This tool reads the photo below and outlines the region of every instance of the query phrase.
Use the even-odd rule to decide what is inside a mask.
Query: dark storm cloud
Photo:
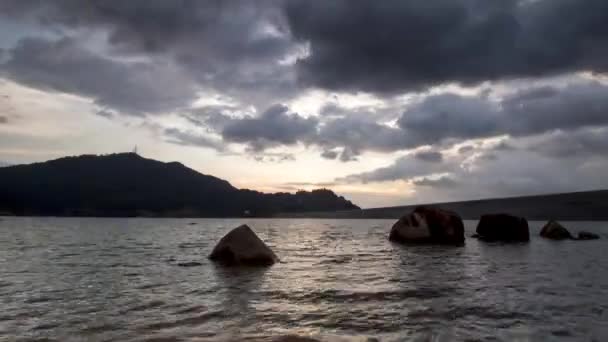
[[[10,51],[10,58],[0,66],[0,74],[22,84],[37,88],[80,95],[92,98],[99,107],[111,107],[127,114],[136,115],[170,111],[186,105],[196,98],[196,87],[182,74],[174,70],[169,66],[143,62],[122,63],[110,58],[100,56],[82,48],[72,39],[49,40],[40,38],[28,38],[20,41],[16,47]]]
[[[422,151],[414,153],[414,157],[420,160],[428,162],[439,162],[443,161],[443,155],[441,152],[437,151]]]
[[[273,35],[264,33],[264,25],[273,19],[274,24],[280,24],[279,9],[270,1],[247,2],[215,0],[209,1],[187,0],[174,1],[154,0],[109,1],[97,0],[84,1],[78,0],[58,0],[50,1],[28,0],[4,0],[0,5],[0,11],[9,18],[18,17],[35,22],[43,26],[52,26],[60,28],[87,29],[94,27],[105,30],[109,33],[109,42],[118,48],[128,51],[142,51],[152,53],[176,53],[181,58],[227,58],[229,62],[244,58],[264,59],[268,56],[274,56],[285,51],[286,43],[279,32]],[[188,55],[189,50],[210,46],[216,47],[207,51],[204,55]]]
[[[350,154],[358,155],[361,151],[372,150],[386,152],[394,151],[402,149],[407,145],[407,140],[401,129],[387,126],[376,122],[367,118],[353,116],[353,117],[348,116],[330,120],[320,126],[318,135],[311,138],[313,143],[330,148],[340,147],[347,148],[352,152]]]
[[[538,141],[528,147],[529,150],[536,152],[542,155],[560,159],[578,159],[582,158],[587,159],[594,156],[605,157],[608,150],[608,128],[590,128],[588,129],[583,129],[571,132],[558,131],[543,137]]]
[[[450,139],[461,140],[489,137],[506,134],[513,136],[528,136],[556,130],[571,130],[583,127],[608,125],[608,86],[597,82],[576,82],[563,87],[534,87],[522,90],[499,101],[476,97],[445,94],[430,96],[410,108],[403,114],[398,123],[415,145],[429,144]]]
[[[44,1],[30,0],[6,0],[0,2],[0,16],[5,16],[7,20],[21,20],[38,26],[39,30],[56,35],[68,35],[86,45],[91,32],[101,33],[100,37],[107,37],[108,54],[119,59],[125,57],[144,57],[159,63],[170,63],[180,68],[203,89],[230,95],[245,103],[265,107],[283,97],[291,96],[297,92],[293,67],[279,63],[292,54],[295,47],[276,1],[208,1],[186,0],[175,1],[153,0],[110,1],[96,0],[89,1],[71,0]]]
[[[280,105],[272,107],[258,116],[234,106],[209,106],[198,109],[184,115],[189,121],[223,137],[224,141],[247,144],[254,151],[260,151],[267,148],[300,143],[321,148],[321,158],[337,160],[344,162],[357,160],[362,153],[372,151],[385,153],[430,146],[432,150],[420,152],[416,158],[439,162],[443,159],[437,149],[467,140],[500,136],[525,137],[543,134],[559,130],[568,131],[589,127],[608,125],[608,86],[598,82],[577,79],[560,86],[531,86],[495,99],[488,97],[466,96],[448,93],[427,96],[409,106],[397,121],[397,125],[378,122],[376,118],[354,111],[349,115],[347,109],[334,106],[329,111],[327,106],[322,108],[323,115],[306,119],[289,111],[286,106]],[[515,147],[503,140],[495,146],[483,148],[496,156],[501,152],[510,150]],[[475,146],[461,148],[461,153],[472,152]]]
[[[608,86],[597,82],[577,80],[560,87],[536,86],[525,88],[499,99],[475,96],[466,96],[448,93],[427,96],[409,106],[397,121],[397,127],[377,122],[374,118],[356,113],[350,115],[342,108],[334,108],[330,111],[325,109],[317,135],[307,137],[307,143],[322,146],[325,150],[348,149],[355,157],[366,151],[389,152],[411,149],[427,145],[436,146],[446,146],[471,139],[485,138],[506,135],[517,137],[524,137],[559,130],[573,130],[583,127],[608,125]],[[510,150],[512,146],[503,141],[495,150]],[[462,149],[461,153],[472,152],[472,147]],[[328,113],[339,113],[340,115],[328,115]]]
[[[420,158],[420,152],[409,155],[398,158],[393,164],[370,171],[351,175],[336,179],[337,182],[346,183],[357,183],[386,182],[400,180],[408,181],[420,177],[424,177],[436,173],[442,173],[449,172],[457,165],[450,161],[439,162],[436,156],[430,159]],[[430,152],[423,152],[424,155]]]
[[[469,0],[403,1],[323,1],[289,0],[285,8],[290,28],[295,38],[310,43],[310,54],[298,63],[299,78],[305,83],[336,90],[359,90],[377,92],[401,92],[449,82],[472,84],[484,81],[520,77],[536,77],[576,71],[604,72],[608,70],[608,3],[604,0],[542,0],[532,1],[514,0],[492,1]]]
[[[290,113],[288,108],[283,105],[274,105],[261,114],[259,117],[249,117],[232,120],[224,126],[221,133],[225,141],[248,144],[253,151],[260,151],[266,148],[281,145],[293,145],[314,133],[318,123],[317,119],[313,118],[304,118],[295,113]]]

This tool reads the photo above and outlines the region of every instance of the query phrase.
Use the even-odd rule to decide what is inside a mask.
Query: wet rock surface
[[[460,245],[464,244],[465,239],[464,234],[464,225],[462,220],[457,213],[434,207],[418,207],[411,213],[402,217],[393,225],[389,235],[389,240],[400,243],[420,243],[443,244]]]
[[[275,254],[253,231],[248,225],[241,225],[231,231],[222,238],[215,247],[209,256],[210,259],[226,266],[270,266],[279,260]]]
[[[477,226],[476,233],[478,239],[489,242],[528,242],[530,237],[527,219],[508,214],[501,213],[499,214],[490,214],[482,215]]]

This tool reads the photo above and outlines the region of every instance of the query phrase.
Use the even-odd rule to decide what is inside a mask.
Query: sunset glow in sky
[[[608,0],[515,0],[493,1],[468,0],[406,1],[159,1],[0,0],[0,164],[32,163],[69,155],[127,152],[137,146],[141,156],[166,161],[178,161],[200,172],[225,179],[238,187],[271,192],[327,187],[365,207],[606,188],[608,130]]]

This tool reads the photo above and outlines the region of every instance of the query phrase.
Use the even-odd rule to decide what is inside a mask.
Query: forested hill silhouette
[[[326,189],[299,191],[295,194],[285,193],[267,194],[255,191],[237,189],[224,180],[197,172],[177,162],[166,163],[144,158],[133,152],[99,156],[89,155],[62,158],[40,163],[4,167],[0,168],[0,213],[12,215],[84,216],[117,216],[216,217],[271,216],[280,212],[330,211],[359,209],[356,205]]]

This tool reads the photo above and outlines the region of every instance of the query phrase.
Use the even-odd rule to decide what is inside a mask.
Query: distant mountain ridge
[[[0,168],[0,214],[18,215],[79,216],[114,216],[119,217],[140,216],[163,217],[217,217],[272,216],[280,212],[331,211],[360,209],[356,205],[326,189],[299,191],[295,194],[285,193],[268,194],[245,189],[237,189],[228,182],[219,178],[202,174],[177,162],[166,163],[141,157],[133,152],[99,156],[91,155],[67,157],[40,163],[17,165]]]
[[[512,197],[474,200],[466,201],[425,204],[420,205],[430,205],[457,212],[463,219],[475,220],[479,219],[481,215],[491,213],[509,213],[532,220],[546,220],[551,219],[577,221],[608,221],[608,189],[591,191]],[[396,219],[411,211],[419,205],[401,206],[355,210],[350,210],[331,213],[314,212],[300,213],[281,213],[280,217],[306,217],[329,218],[373,218]]]

